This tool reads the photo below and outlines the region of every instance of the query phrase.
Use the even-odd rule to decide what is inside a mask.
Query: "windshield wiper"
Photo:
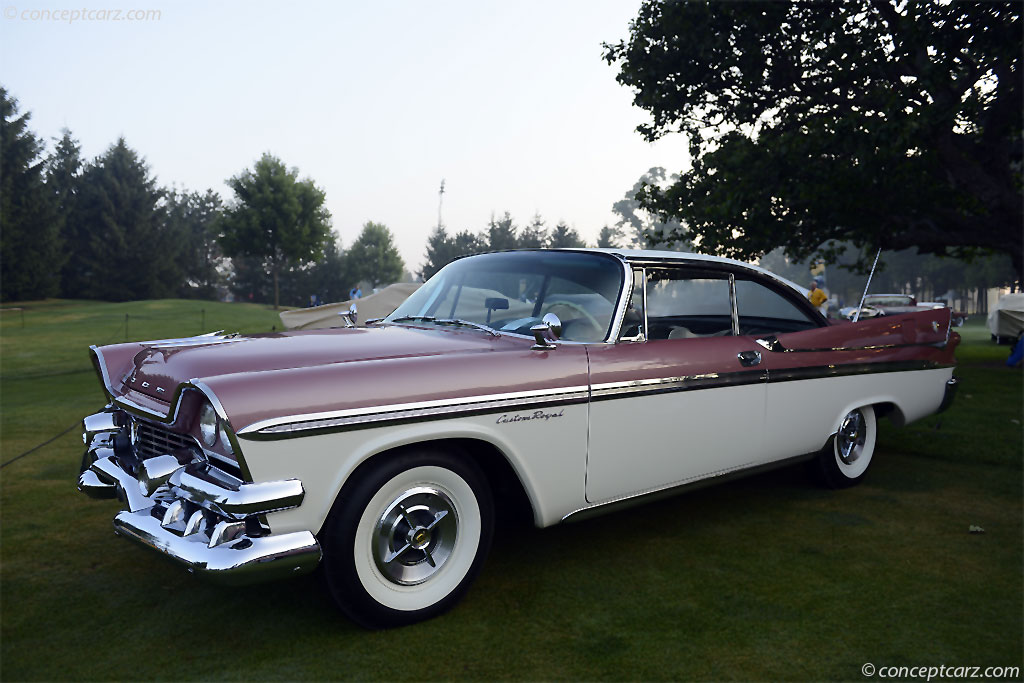
[[[437,319],[433,316],[405,315],[385,322],[395,323],[402,322],[433,322]]]
[[[406,315],[385,322],[393,323],[406,322],[427,322],[442,325],[446,325],[467,326],[487,332],[493,336],[500,337],[500,333],[492,328],[485,325],[461,319],[447,318],[438,319],[434,316],[412,315]]]
[[[449,318],[447,319],[435,319],[434,322],[438,324],[465,326],[472,327],[487,332],[493,336],[500,337],[500,333],[492,328],[482,324],[460,319]]]

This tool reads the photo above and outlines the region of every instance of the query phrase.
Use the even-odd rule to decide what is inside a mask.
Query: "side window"
[[[808,314],[791,301],[779,293],[755,281],[737,279],[735,283],[740,330],[741,334],[746,335],[792,332],[818,327],[818,323]]]
[[[652,340],[730,335],[732,330],[732,322],[729,279],[721,274],[696,272],[689,269],[663,269],[647,269],[646,301],[647,305],[648,338]]]

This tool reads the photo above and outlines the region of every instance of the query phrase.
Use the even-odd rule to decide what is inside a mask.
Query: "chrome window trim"
[[[732,321],[732,336],[740,336],[740,331],[738,315],[738,302],[737,297],[735,272],[729,271],[729,285],[730,305]]]

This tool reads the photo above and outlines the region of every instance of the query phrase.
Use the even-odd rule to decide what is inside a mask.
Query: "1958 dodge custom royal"
[[[198,337],[92,347],[92,355],[110,404],[84,420],[85,453],[78,488],[92,497],[118,497],[125,508],[113,519],[116,533],[151,547],[198,573],[236,583],[303,573],[321,564],[332,596],[349,617],[371,628],[409,623],[436,615],[455,604],[479,571],[489,547],[495,513],[520,502],[539,527],[570,520],[669,491],[805,458],[830,487],[860,482],[873,458],[878,417],[902,424],[944,409],[952,398],[955,335],[948,308],[830,325],[789,282],[745,263],[694,254],[611,250],[529,250],[480,254],[450,263],[385,319],[360,327],[245,336],[216,333]]]

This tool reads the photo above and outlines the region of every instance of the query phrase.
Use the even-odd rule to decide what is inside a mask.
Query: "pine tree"
[[[166,220],[160,203],[164,192],[157,188],[145,162],[121,138],[87,168],[82,176],[74,220],[81,222],[86,242],[70,256],[67,282],[80,296],[117,301],[166,297],[176,292],[182,278],[176,259],[181,245],[181,239]]]
[[[539,213],[534,216],[530,223],[523,228],[518,240],[518,247],[523,248],[542,248],[547,240],[547,228]]]
[[[549,248],[577,248],[586,246],[585,242],[574,228],[569,227],[564,221],[560,221],[552,231],[550,235],[546,246]]]
[[[47,298],[58,293],[60,268],[64,257],[59,232],[60,224],[54,200],[44,183],[42,153],[43,145],[28,128],[30,113],[18,114],[18,102],[0,86],[0,298],[5,301]]]

